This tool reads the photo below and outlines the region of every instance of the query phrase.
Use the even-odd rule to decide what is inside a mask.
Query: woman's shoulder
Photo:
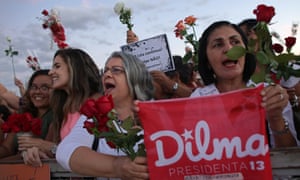
[[[213,84],[208,85],[203,87],[196,88],[193,92],[190,97],[208,96],[209,95],[219,94],[219,93],[215,85]]]
[[[53,120],[53,115],[54,115],[52,110],[50,108],[48,111],[44,113],[42,117],[43,123],[50,124]]]

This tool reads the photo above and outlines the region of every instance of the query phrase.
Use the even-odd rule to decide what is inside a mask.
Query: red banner
[[[33,167],[28,165],[22,164],[0,164],[0,180],[50,180],[50,168],[48,164],[44,164],[40,167]]]
[[[263,87],[259,87],[204,97],[164,100],[139,103],[140,112],[139,113],[144,129],[145,137],[144,139],[147,152],[148,163],[150,175],[150,179],[195,180],[210,179],[226,179],[230,180],[241,179],[272,179],[271,164],[269,154],[269,150],[265,128],[265,112],[261,105],[261,97],[260,92]]]

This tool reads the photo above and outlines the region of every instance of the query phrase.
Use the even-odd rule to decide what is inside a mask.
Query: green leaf
[[[299,70],[295,70],[291,68],[288,69],[290,75],[297,76],[295,77],[300,77],[300,68]]]
[[[267,55],[262,51],[258,51],[256,54],[256,57],[259,62],[259,63],[264,64],[269,64],[270,62],[270,61]]]
[[[279,79],[281,75],[284,79],[284,80],[288,80],[290,76],[290,73],[287,71],[283,72],[281,73],[283,74],[278,74],[279,78],[278,76]]]
[[[261,64],[257,64],[257,68],[258,70],[252,75],[251,80],[256,83],[264,82],[265,81],[266,71],[264,67],[265,66]]]
[[[118,119],[117,113],[115,109],[112,109],[107,115],[109,119]]]
[[[282,64],[280,63],[288,64],[289,61],[297,58],[295,56],[294,54],[289,54],[283,53],[285,54],[281,54],[277,56],[275,56],[275,60],[279,63]]]
[[[271,61],[269,65],[270,69],[277,69],[279,64],[278,62],[274,60],[269,60]]]
[[[186,39],[190,42],[194,41],[193,40],[193,36],[195,35],[192,34],[190,34],[186,36]]]
[[[6,56],[9,56],[9,50],[5,50]]]
[[[183,59],[182,59],[184,63],[187,63],[189,59],[190,60],[193,56],[193,53],[190,51],[184,55]]]
[[[232,60],[236,60],[245,55],[246,53],[246,49],[244,47],[240,46],[235,46],[229,50],[226,54],[229,59]]]
[[[139,144],[138,147],[137,156],[141,156],[146,157],[145,145],[143,144]]]
[[[124,121],[123,119],[122,126],[125,130],[128,130],[132,128],[134,124],[133,119],[131,117],[127,117]]]
[[[115,126],[114,127],[113,121],[115,120],[109,120],[107,123],[107,125],[111,131],[115,133],[119,133]]]
[[[295,54],[294,59],[296,62],[297,60],[299,65],[300,58],[299,54],[297,57]]]
[[[115,136],[114,135],[114,133],[110,131],[106,132],[102,132],[100,133],[100,137],[107,137],[107,138]]]
[[[270,36],[270,35],[267,24],[264,22],[258,22],[255,28],[256,33],[259,39],[263,41],[269,41],[271,39]]]
[[[249,40],[248,41],[248,48],[249,52],[254,53],[256,51],[256,47],[257,41],[256,39],[251,39]]]
[[[128,133],[131,137],[132,135],[135,136],[136,136],[137,133],[141,131],[141,129],[139,128],[131,128],[128,132]]]
[[[14,51],[13,50],[12,55],[18,55],[18,51]]]

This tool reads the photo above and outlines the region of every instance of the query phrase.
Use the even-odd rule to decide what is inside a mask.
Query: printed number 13
[[[264,170],[265,169],[264,164],[264,162],[262,161],[251,161],[249,162],[251,170]]]

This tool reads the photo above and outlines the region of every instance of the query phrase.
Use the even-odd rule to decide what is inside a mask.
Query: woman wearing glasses
[[[88,132],[83,126],[86,117],[82,115],[70,133],[59,145],[57,150],[56,159],[63,167],[76,173],[91,176],[99,177],[99,179],[116,179],[120,178],[125,179],[147,179],[148,177],[146,162],[146,157],[137,157],[132,161],[123,153],[109,146],[104,138],[100,138],[98,147],[95,153],[91,148],[95,137]],[[129,116],[134,117],[134,112],[132,111],[133,101],[138,99],[142,101],[152,99],[153,97],[154,90],[151,76],[142,62],[134,56],[126,54],[122,52],[114,52],[108,59],[105,64],[102,77],[102,82],[104,90],[104,94],[111,95],[114,103],[114,108],[118,114],[118,119],[120,122]]]
[[[24,98],[26,103],[19,109],[20,113],[29,112],[34,117],[42,119],[42,128],[41,132],[42,132],[40,137],[19,137],[17,141],[16,133],[8,133],[4,141],[0,147],[0,157],[3,158],[8,156],[15,155],[19,152],[25,152],[25,150],[34,146],[44,151],[48,150],[53,146],[54,142],[48,141],[52,139],[47,137],[48,131],[53,118],[52,110],[51,112],[50,107],[50,96],[52,84],[51,78],[48,74],[49,70],[43,69],[45,70],[39,70],[33,73],[33,74],[29,80],[27,89],[23,98]],[[20,158],[19,154],[17,157],[15,158]]]

